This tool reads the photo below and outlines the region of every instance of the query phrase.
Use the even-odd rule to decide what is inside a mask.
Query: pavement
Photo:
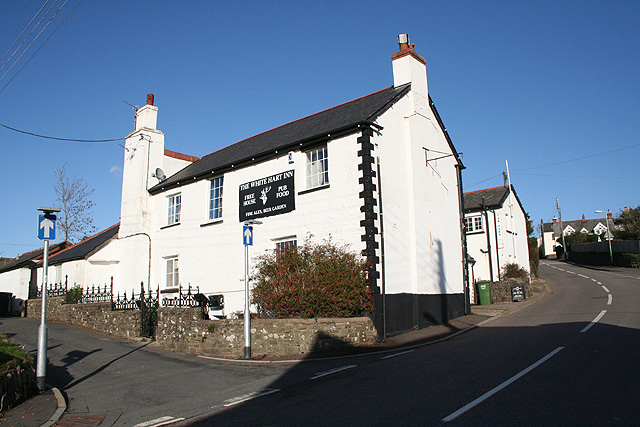
[[[337,350],[319,357],[334,357],[402,348],[407,348],[435,343],[444,340],[473,329],[493,320],[498,317],[508,315],[518,311],[540,300],[552,292],[550,286],[541,279],[535,279],[532,283],[533,295],[525,300],[518,302],[471,306],[471,314],[453,319],[446,323],[394,336],[374,345],[350,348],[343,351]],[[38,394],[29,400],[5,412],[0,415],[0,426],[7,427],[46,427],[55,426],[67,408],[65,398],[59,390],[55,387]],[[69,426],[74,424],[65,424],[65,418],[57,427]]]

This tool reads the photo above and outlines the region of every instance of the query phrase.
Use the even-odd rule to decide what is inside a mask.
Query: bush
[[[519,265],[515,263],[507,263],[502,268],[501,276],[502,280],[511,279],[520,280],[527,283],[529,282],[529,273],[523,268]]]
[[[68,290],[65,296],[65,303],[70,304],[77,304],[81,302],[82,296],[83,291],[81,285],[77,285],[72,288]]]
[[[528,241],[529,247],[529,251],[530,269],[532,277],[537,277],[538,273],[539,261],[540,254],[539,253],[539,249],[537,245],[537,239],[534,237],[529,237]]]
[[[313,243],[309,237],[302,246],[278,250],[258,257],[257,273],[252,279],[256,284],[253,293],[253,303],[257,305],[259,315],[265,317],[287,318],[294,317],[351,317],[358,316],[373,309],[372,297],[367,284],[367,261],[360,255],[350,252],[346,246],[340,247],[327,240],[320,244]]]

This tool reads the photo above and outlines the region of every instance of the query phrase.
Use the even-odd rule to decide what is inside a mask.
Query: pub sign
[[[245,183],[239,186],[239,221],[243,222],[248,220],[277,215],[293,211],[295,207],[294,170],[290,170],[267,177]]]

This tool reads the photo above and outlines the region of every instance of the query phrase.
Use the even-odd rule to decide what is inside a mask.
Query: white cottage
[[[464,193],[464,201],[465,225],[468,253],[475,261],[471,271],[474,281],[483,280],[497,281],[501,279],[501,272],[504,265],[512,263],[517,264],[528,272],[530,271],[526,214],[518,197],[513,187],[502,186],[493,188]]]
[[[380,334],[391,334],[439,323],[464,314],[467,307],[461,176],[463,166],[429,95],[425,60],[417,54],[405,35],[401,39],[399,51],[392,56],[394,82],[393,86],[256,135],[198,159],[166,150],[163,133],[156,128],[158,110],[150,93],[146,105],[137,111],[135,129],[125,140],[121,218],[117,248],[119,255],[115,285],[124,291],[141,282],[158,285],[164,296],[172,296],[179,286],[197,286],[205,295],[222,295],[225,302],[222,315],[229,316],[244,310],[244,265],[242,224],[249,219],[263,222],[255,227],[252,257],[286,244],[301,245],[308,235],[348,245],[370,259],[369,284],[374,296],[376,325]]]

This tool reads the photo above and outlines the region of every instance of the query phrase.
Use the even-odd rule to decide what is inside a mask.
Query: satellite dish
[[[156,168],[155,173],[152,175],[162,181],[166,179],[166,175],[165,174],[161,168]]]

